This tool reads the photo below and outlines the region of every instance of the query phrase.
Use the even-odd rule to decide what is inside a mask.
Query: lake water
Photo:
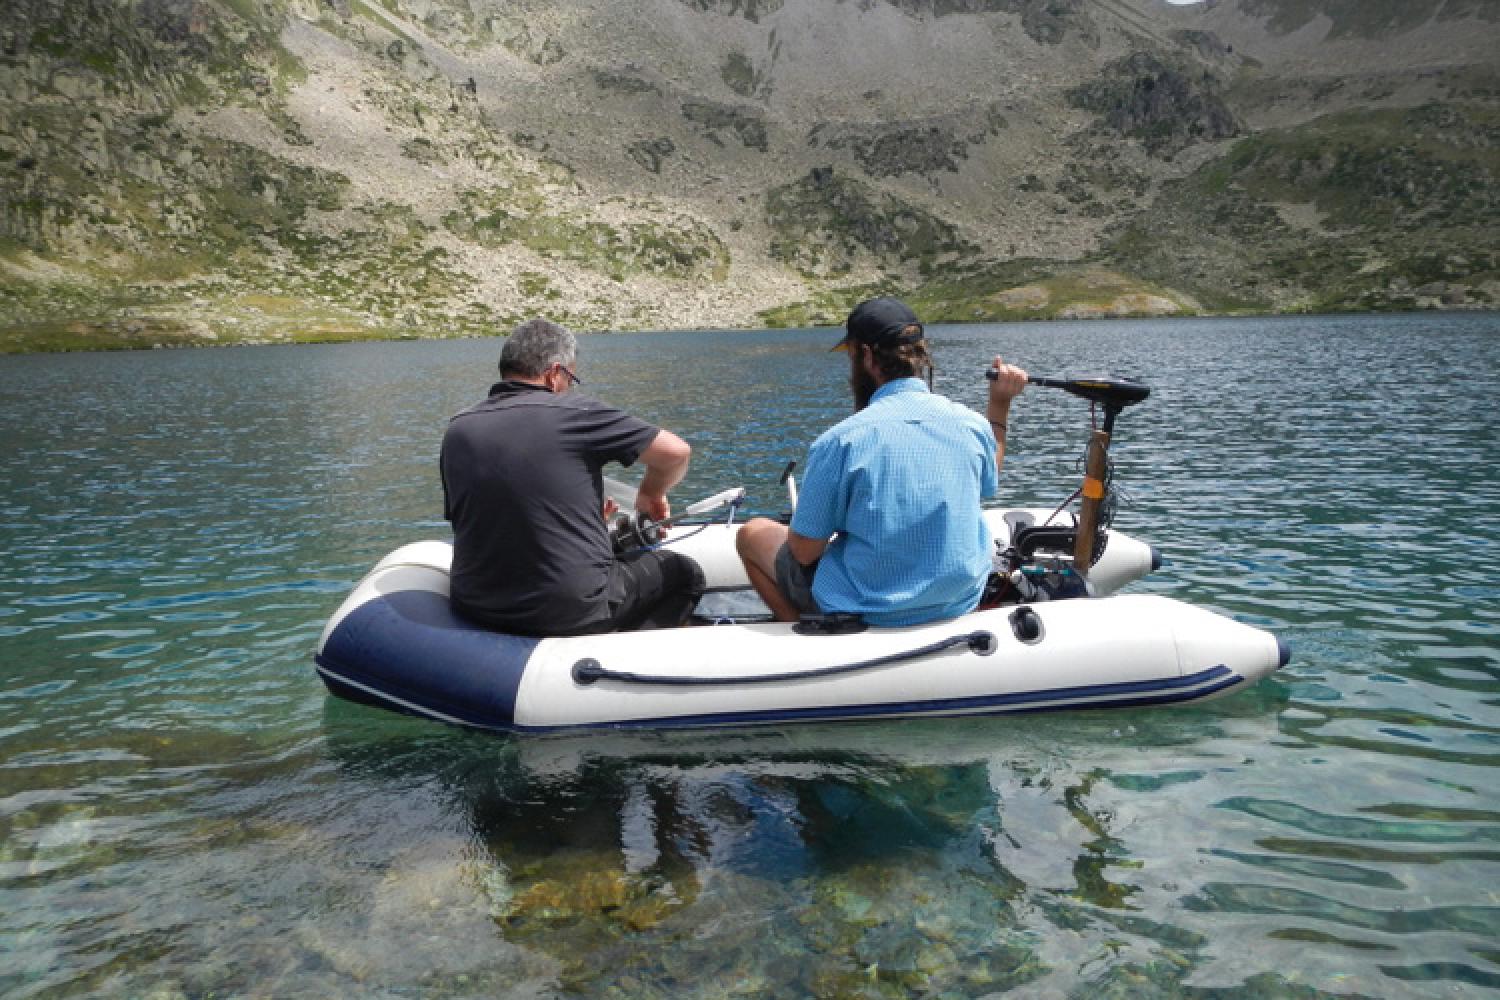
[[[1141,377],[1156,391],[1116,427],[1117,480],[1129,496],[1115,524],[1163,549],[1168,564],[1131,590],[1168,594],[1275,630],[1295,648],[1289,667],[1251,690],[1202,707],[693,733],[506,738],[407,719],[327,698],[309,660],[324,619],[377,557],[411,539],[445,536],[435,462],[445,416],[482,395],[492,378],[498,340],[0,358],[4,472],[0,511],[0,996],[675,997],[1448,997],[1500,992],[1500,622],[1499,315],[1413,315],[935,328],[940,391],[979,406],[986,360],[997,351],[1039,375],[1109,371]],[[833,332],[614,335],[584,339],[579,370],[590,391],[683,433],[697,448],[679,503],[744,484],[756,509],[781,510],[780,468],[848,408],[843,357],[827,354]],[[1057,504],[1075,487],[1088,406],[1059,392],[1032,389],[1016,404],[1003,489],[1016,504]]]

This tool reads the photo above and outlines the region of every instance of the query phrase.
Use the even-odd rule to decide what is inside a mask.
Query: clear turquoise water
[[[1108,370],[1143,377],[1156,393],[1121,419],[1114,453],[1129,500],[1116,523],[1165,550],[1169,564],[1133,589],[1168,594],[1273,628],[1295,646],[1292,665],[1254,690],[1198,708],[677,734],[506,739],[404,719],[327,698],[309,663],[322,622],[375,558],[413,538],[444,536],[434,462],[445,416],[484,393],[499,342],[447,342],[0,359],[5,471],[0,511],[0,996],[516,996],[923,996],[1412,997],[1495,995],[1500,984],[1500,488],[1495,485],[1500,316],[1422,316],[949,327],[935,330],[942,390],[977,405],[985,360],[997,350],[1041,375]],[[827,331],[594,337],[585,341],[580,372],[594,392],[681,431],[697,449],[684,501],[741,483],[764,511],[784,503],[775,476],[847,407],[844,370]],[[1032,390],[1017,405],[1004,487],[1017,503],[1055,504],[1074,487],[1087,407],[1060,393]]]

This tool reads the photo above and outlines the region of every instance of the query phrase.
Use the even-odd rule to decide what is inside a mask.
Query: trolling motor
[[[1100,531],[1100,514],[1107,492],[1108,449],[1116,418],[1127,407],[1145,400],[1151,391],[1149,387],[1133,379],[1112,377],[1087,377],[1072,379],[1059,379],[1030,376],[1027,384],[1061,389],[1102,408],[1105,416],[1102,425],[1092,429],[1086,455],[1084,479],[1080,491],[1082,499],[1073,552],[1073,572],[1085,580],[1095,560],[1097,541]],[[986,369],[986,377],[994,381],[999,375],[992,369]]]
[[[1028,384],[1061,389],[1102,407],[1105,411],[1104,433],[1111,434],[1115,419],[1124,408],[1144,400],[1149,397],[1151,391],[1149,387],[1133,379],[1109,377],[1092,377],[1073,379],[1057,379],[1029,376]],[[994,380],[998,377],[992,368],[986,371],[988,379]]]

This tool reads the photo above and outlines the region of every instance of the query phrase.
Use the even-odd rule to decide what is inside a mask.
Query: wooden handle
[[[1102,430],[1094,430],[1091,434],[1087,453],[1083,495],[1074,554],[1074,572],[1086,578],[1093,560],[1094,543],[1099,517],[1099,510],[1105,495],[1105,478],[1107,474],[1107,452],[1110,439],[1110,434]]]

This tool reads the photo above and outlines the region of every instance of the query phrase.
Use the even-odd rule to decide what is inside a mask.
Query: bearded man
[[[797,506],[789,526],[762,517],[742,526],[735,542],[752,584],[778,621],[796,621],[804,615],[853,613],[875,626],[904,626],[960,616],[976,608],[991,568],[992,537],[982,515],[981,500],[997,493],[1011,403],[1027,385],[1027,373],[995,356],[985,417],[930,391],[931,358],[923,326],[909,307],[894,298],[875,298],[858,304],[846,319],[844,338],[833,349],[847,351],[856,412],[819,436],[809,450]]]

